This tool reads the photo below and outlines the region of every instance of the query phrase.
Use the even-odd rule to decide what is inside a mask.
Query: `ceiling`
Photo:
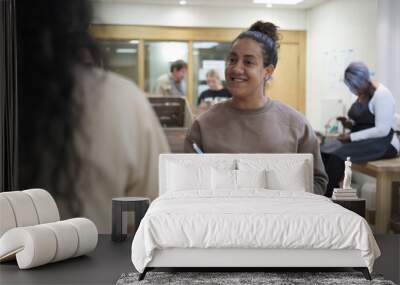
[[[252,0],[194,0],[186,0],[188,6],[216,7],[230,7],[257,8],[263,8],[268,9],[265,4],[254,4]],[[97,2],[110,3],[108,4],[118,3],[129,4],[136,5],[134,4],[149,5],[179,5],[179,0],[91,0]],[[278,5],[274,4],[272,8],[297,9],[303,10],[311,8],[316,6],[324,2],[331,1],[329,0],[306,0],[296,5]]]

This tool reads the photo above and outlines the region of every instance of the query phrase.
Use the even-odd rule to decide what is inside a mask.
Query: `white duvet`
[[[304,192],[280,191],[250,189],[237,191],[212,193],[193,191],[170,192],[161,196],[153,202],[142,221],[134,238],[132,246],[132,261],[136,269],[141,273],[152,258],[155,249],[176,248],[242,248],[305,249],[359,249],[371,273],[374,261],[381,254],[367,222],[360,216],[332,202],[326,197]]]

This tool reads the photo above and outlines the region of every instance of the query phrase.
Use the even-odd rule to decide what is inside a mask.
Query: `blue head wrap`
[[[346,68],[344,76],[344,82],[349,88],[351,92],[357,95],[358,95],[358,91],[366,87],[370,81],[370,73],[367,66],[364,63],[360,62],[353,62]]]

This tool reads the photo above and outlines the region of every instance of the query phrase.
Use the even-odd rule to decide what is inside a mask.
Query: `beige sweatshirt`
[[[206,153],[311,153],[314,157],[314,193],[324,194],[328,179],[322,161],[318,141],[311,127],[303,115],[290,107],[284,104],[269,98],[267,102],[262,108],[250,110],[237,109],[231,106],[232,101],[230,100],[214,105],[210,110],[202,114],[193,124],[187,135],[185,142],[185,152],[194,152],[192,145],[193,141]]]
[[[132,82],[111,72],[105,72],[100,70],[81,67],[77,69],[76,76],[77,84],[75,93],[82,99],[83,114],[81,130],[76,135],[76,142],[79,154],[82,159],[82,169],[78,184],[79,197],[84,205],[83,215],[95,223],[100,233],[111,233],[112,198],[124,196],[143,196],[153,199],[158,196],[158,155],[170,151],[165,135],[151,106],[142,92]]]

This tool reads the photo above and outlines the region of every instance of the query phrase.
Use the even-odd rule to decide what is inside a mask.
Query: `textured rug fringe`
[[[249,284],[284,285],[314,284],[338,285],[362,285],[366,284],[371,285],[395,285],[395,283],[384,279],[379,275],[372,275],[373,281],[366,280],[361,272],[148,272],[144,280],[138,281],[139,273],[125,273],[121,275],[116,284],[119,285],[146,285],[151,284],[164,285],[169,284],[173,285],[200,284],[227,285],[245,285]]]

